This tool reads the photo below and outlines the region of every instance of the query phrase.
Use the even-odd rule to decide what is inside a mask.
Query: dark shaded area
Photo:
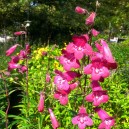
[[[21,112],[20,111],[18,107],[14,107],[20,104],[18,103],[20,103],[22,98],[21,93],[22,95],[22,90],[20,90],[20,86],[13,83],[14,84],[12,84],[9,86],[13,88],[17,90],[15,91],[14,92],[10,94],[10,106],[9,110],[8,115],[16,115],[16,116],[20,115]],[[14,120],[14,118],[9,118],[9,123],[11,124]],[[16,124],[12,126],[12,129],[17,129],[17,125]]]
[[[16,31],[20,31],[21,29],[22,24],[25,24],[25,21],[30,20],[31,22],[30,27],[28,27],[28,33],[30,38],[29,38],[32,44],[39,44],[37,43],[44,44],[50,43],[53,44],[62,44],[63,42],[67,42],[71,41],[71,36],[74,34],[86,33],[87,32],[87,28],[85,24],[85,22],[86,16],[75,13],[75,7],[78,6],[85,8],[90,12],[95,11],[96,9],[96,0],[85,0],[87,1],[81,0],[57,0],[53,1],[49,0],[34,0],[19,2],[21,1],[15,2],[14,0],[4,1],[2,0],[0,10],[1,15],[0,16],[1,21],[0,25],[1,33],[2,35],[3,31],[7,34],[12,35]],[[127,0],[118,1],[116,0],[108,0],[110,1],[99,0],[100,6],[97,10],[97,16],[95,20],[95,25],[94,27],[99,31],[104,33],[108,35],[110,34],[111,36],[126,35],[129,33],[129,26],[128,22],[129,18],[128,11],[128,4]]]

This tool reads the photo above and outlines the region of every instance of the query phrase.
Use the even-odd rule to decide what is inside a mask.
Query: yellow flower
[[[55,69],[59,67],[59,62],[55,61],[54,63],[54,67]]]
[[[36,60],[40,59],[41,57],[40,53],[39,55],[38,53],[35,57]]]

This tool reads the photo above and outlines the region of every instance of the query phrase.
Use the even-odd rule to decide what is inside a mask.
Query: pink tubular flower
[[[60,62],[63,66],[66,71],[70,71],[72,68],[76,68],[75,69],[80,67],[80,65],[79,61],[75,58],[73,53],[69,53],[65,50],[62,51],[63,55],[61,56],[60,56],[59,60]]]
[[[97,81],[92,81],[92,85],[91,83],[92,89],[92,93],[91,93],[88,95],[87,95],[85,99],[89,102],[93,102],[94,107],[95,106],[98,106],[102,103],[106,103],[109,99],[108,94],[107,96],[107,91],[103,90],[102,89],[102,88]]]
[[[104,60],[105,58],[108,63],[108,65],[109,67],[114,69],[118,67],[117,66],[116,62],[113,57],[109,47],[108,48],[108,44],[103,40],[100,40],[100,42],[102,45],[102,53],[104,57]]]
[[[11,62],[9,62],[8,65],[8,71],[12,71],[14,69],[20,68],[22,67],[18,64]]]
[[[20,73],[23,73],[27,71],[28,70],[27,66],[21,66],[21,68],[19,70]]]
[[[18,55],[21,60],[25,59],[26,57],[27,59],[27,55],[25,50],[20,50],[19,54]]]
[[[70,91],[74,90],[79,84],[79,82],[75,82],[71,84],[69,84],[70,88]]]
[[[20,59],[19,60],[19,56],[11,56],[11,61],[9,62],[14,63],[18,63]]]
[[[81,76],[82,75],[78,73],[73,71],[68,71],[63,73],[63,77],[68,81],[72,81],[72,80]]]
[[[63,91],[57,91],[54,93],[54,97],[55,99],[59,99],[60,104],[65,105],[68,103],[68,95],[70,91],[68,90],[69,91],[65,91],[61,90]]]
[[[48,72],[46,75],[46,82],[49,83],[50,81],[50,74]]]
[[[117,68],[117,64],[113,57],[109,47],[108,48],[108,44],[103,40],[100,40],[101,45],[98,43],[97,42],[95,43],[96,47],[102,56],[104,63],[105,61],[105,66],[110,69],[116,69]]]
[[[92,91],[92,93],[91,93],[88,95],[87,95],[85,99],[89,102],[93,102],[94,107],[95,106],[98,106],[102,103],[106,103],[109,99],[108,94],[107,96],[107,91],[102,90],[98,91],[100,90],[96,91]]]
[[[86,14],[87,12],[87,10],[78,6],[75,8],[75,12],[79,14]]]
[[[86,112],[86,110],[83,106],[81,107],[80,107],[78,115],[72,118],[72,122],[74,125],[78,124],[79,129],[85,129],[86,126],[92,126],[93,125],[93,121],[92,120],[88,115]]]
[[[59,124],[54,114],[50,108],[49,109],[50,117],[52,124],[53,129],[57,129],[59,126]]]
[[[96,37],[99,33],[97,30],[93,29],[92,28],[91,32],[94,37]]]
[[[96,16],[96,13],[94,12],[93,11],[87,19],[86,18],[86,23],[84,24],[89,25],[93,25],[94,24],[94,20]]]
[[[87,74],[91,74],[91,78],[92,80],[96,80],[97,81],[103,79],[101,78],[105,78],[109,76],[110,74],[109,70],[108,69],[105,65],[104,62],[99,59],[97,60],[93,60],[91,64],[89,64],[85,67],[84,68],[84,73]]]
[[[63,91],[67,92],[68,90],[72,90],[77,87],[78,83],[73,84],[69,84],[69,82],[73,80],[74,78],[78,77],[82,76],[81,75],[77,73],[72,71],[68,71],[63,73],[63,72],[56,70],[55,69],[56,76],[54,78],[54,84],[56,85],[57,89],[57,91]]]
[[[39,112],[43,112],[44,108],[44,101],[45,97],[42,91],[40,94],[40,98],[38,106],[38,110]]]
[[[67,52],[72,53],[74,53],[75,58],[78,60],[82,59],[84,56],[85,55],[91,55],[93,51],[91,46],[86,42],[88,42],[87,39],[86,35],[78,36],[77,37],[76,35],[72,37],[73,42],[69,43],[66,48]]]
[[[26,53],[26,54],[30,54],[31,53],[31,49],[29,44],[27,43],[25,47]]]
[[[111,129],[112,126],[114,126],[115,122],[114,118],[109,116],[106,111],[105,111],[98,107],[95,108],[95,113],[96,111],[99,117],[102,121],[103,122],[99,125],[98,129]]]
[[[18,45],[19,44],[16,44],[14,45],[7,50],[6,52],[6,56],[10,56],[16,49]]]
[[[24,31],[17,31],[19,32],[14,32],[14,35],[17,36],[23,35],[27,33]]]

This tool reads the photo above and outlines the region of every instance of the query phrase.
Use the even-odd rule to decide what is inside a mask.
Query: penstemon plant
[[[77,14],[86,14],[86,19],[85,24],[88,26],[89,30],[87,34],[78,35],[74,35],[72,38],[72,42],[69,43],[63,51],[62,49],[62,54],[59,58],[60,64],[62,64],[64,69],[64,72],[58,71],[60,70],[55,70],[56,76],[54,77],[55,91],[54,98],[59,100],[60,104],[65,105],[69,103],[68,98],[69,94],[76,88],[77,89],[81,88],[81,94],[80,94],[83,98],[82,102],[82,106],[79,109],[79,113],[75,116],[72,119],[72,124],[74,125],[78,125],[78,129],[83,129],[87,126],[91,126],[93,125],[93,121],[88,115],[86,111],[85,103],[88,102],[92,102],[94,111],[97,113],[102,122],[100,124],[98,128],[100,129],[105,128],[105,129],[110,128],[114,126],[115,122],[114,118],[109,115],[106,111],[101,108],[101,104],[106,103],[109,99],[108,94],[107,96],[107,91],[103,89],[100,85],[100,82],[104,82],[104,79],[110,76],[110,71],[111,69],[115,69],[117,68],[117,64],[114,59],[106,41],[102,39],[98,40],[93,43],[92,43],[92,37],[96,37],[99,33],[98,31],[94,29],[94,24],[96,16],[96,12],[92,12],[90,13],[85,9],[78,6],[77,6],[75,10]],[[97,51],[94,51],[93,46],[94,43],[95,47],[96,45]],[[89,94],[87,94],[90,88],[93,91]],[[76,93],[75,96],[77,95]]]
[[[56,57],[61,65],[63,66],[63,70],[55,69],[54,72],[54,77],[52,78],[53,74],[49,70],[51,69],[49,61],[51,57],[50,53],[44,52],[41,54],[48,57],[46,73],[44,79],[44,86],[40,92],[39,102],[37,105],[37,111],[40,112],[38,123],[35,118],[31,123],[30,119],[33,117],[32,114],[36,113],[34,109],[32,112],[30,93],[29,88],[30,82],[29,84],[30,79],[29,74],[29,63],[28,63],[31,58],[29,57],[30,51],[30,45],[26,44],[25,48],[20,51],[18,55],[11,57],[11,61],[8,64],[8,71],[12,71],[13,69],[17,69],[19,73],[25,74],[25,82],[26,86],[25,93],[25,100],[26,108],[22,110],[26,110],[26,114],[25,116],[27,120],[27,124],[33,124],[36,120],[39,129],[43,128],[47,123],[43,125],[43,119],[48,119],[43,117],[43,113],[49,113],[53,129],[61,128],[61,122],[63,121],[58,122],[57,117],[52,110],[53,109],[57,110],[61,110],[65,107],[71,109],[72,115],[71,122],[74,128],[77,124],[79,129],[84,129],[88,126],[92,126],[95,124],[94,119],[94,113],[98,114],[99,119],[100,118],[101,122],[98,127],[100,129],[104,128],[109,129],[115,125],[115,121],[113,117],[108,114],[105,110],[101,108],[102,104],[107,103],[109,99],[107,92],[109,92],[102,87],[104,80],[110,76],[110,70],[117,68],[117,63],[113,57],[109,47],[107,43],[104,39],[100,39],[93,42],[93,37],[97,37],[100,33],[94,28],[95,20],[97,13],[97,8],[99,4],[97,1],[96,6],[96,12],[90,12],[87,10],[78,6],[75,8],[75,12],[79,14],[86,15],[85,23],[88,28],[88,32],[84,34],[78,35],[73,35],[72,40],[62,51],[60,56]],[[18,45],[18,43],[5,52],[8,57],[14,52]],[[20,59],[25,64],[19,64]],[[75,111],[79,109],[78,115]],[[58,104],[56,100],[60,101]],[[49,51],[52,52],[53,50]]]

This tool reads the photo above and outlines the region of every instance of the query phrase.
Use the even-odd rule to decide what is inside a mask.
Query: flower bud
[[[59,126],[59,124],[54,114],[50,108],[49,109],[50,117],[52,124],[53,129],[57,129]]]
[[[44,108],[44,101],[45,97],[42,91],[40,94],[40,98],[39,102],[38,109],[39,112],[43,112]]]
[[[78,6],[75,8],[75,12],[79,14],[84,14],[88,11],[87,10],[82,8]]]
[[[6,56],[10,56],[16,49],[18,45],[19,44],[16,44],[14,45],[7,50],[6,52]]]

